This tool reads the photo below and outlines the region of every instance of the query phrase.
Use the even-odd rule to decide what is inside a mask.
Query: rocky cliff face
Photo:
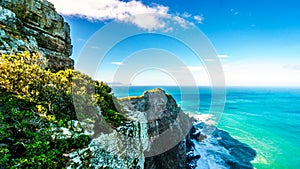
[[[70,167],[93,168],[121,168],[119,169],[132,168],[161,169],[182,169],[187,168],[187,145],[186,136],[190,130],[191,124],[187,117],[181,115],[182,112],[180,106],[179,108],[172,96],[168,95],[162,89],[156,89],[151,91],[146,91],[142,96],[122,98],[118,101],[122,110],[121,111],[126,114],[129,120],[123,123],[123,125],[107,133],[101,132],[99,136],[91,140],[91,142],[87,148],[72,152],[69,156],[71,160]]]
[[[70,29],[68,24],[64,20],[55,10],[53,4],[52,4],[45,0],[0,0],[0,53],[20,52],[26,50],[32,52],[39,52],[49,60],[49,67],[55,71],[67,68],[73,68],[74,61],[68,57],[72,54],[72,48],[70,36]]]
[[[155,89],[153,90],[144,92],[143,96],[139,97],[130,97],[120,100],[122,104],[131,115],[134,116],[135,112],[145,112],[147,122],[148,144],[149,142],[148,148],[144,153],[146,157],[144,167],[147,169],[155,169],[162,168],[166,169],[170,168],[186,168],[186,151],[187,153],[186,137],[192,125],[192,124],[182,111],[180,107],[176,103],[172,96],[168,95],[163,90],[159,89]]]
[[[144,112],[146,116],[147,125],[148,141],[148,146],[144,153],[146,158],[145,159],[144,168],[149,169],[170,169],[179,168],[183,169],[187,167],[186,155],[187,151],[187,144],[186,140],[190,139],[185,137],[188,136],[189,131],[192,126],[192,124],[188,117],[183,113],[181,109],[171,95],[166,94],[164,90],[158,89],[153,90],[144,92],[143,96],[137,97],[130,97],[119,100],[126,110],[131,116],[135,116],[135,112]]]

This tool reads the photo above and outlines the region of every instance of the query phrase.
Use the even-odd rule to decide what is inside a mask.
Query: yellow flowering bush
[[[54,73],[46,69],[48,63],[43,57],[38,54],[32,54],[26,52],[8,55],[3,53],[0,57],[0,168],[37,168],[41,167],[52,168],[63,168],[67,165],[68,158],[62,155],[76,149],[86,147],[91,139],[81,132],[77,138],[52,139],[53,126],[60,127],[70,128],[70,121],[87,118],[99,118],[95,108],[98,105],[101,109],[101,114],[114,128],[127,119],[122,114],[118,113],[113,102],[113,95],[111,94],[111,88],[102,82],[95,81],[86,75],[71,69],[64,70]],[[72,100],[76,98],[76,110]]]

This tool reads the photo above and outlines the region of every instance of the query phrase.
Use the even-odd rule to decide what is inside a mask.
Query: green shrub
[[[68,160],[63,154],[85,147],[89,144],[90,138],[82,133],[78,137],[61,139],[57,138],[53,139],[53,126],[70,128],[69,123],[74,120],[89,118],[99,119],[99,114],[96,108],[97,104],[101,109],[101,113],[104,119],[114,127],[118,126],[127,118],[123,115],[118,113],[113,102],[114,97],[111,93],[111,88],[104,83],[92,80],[91,78],[77,71],[69,69],[54,73],[46,69],[47,65],[47,61],[37,54],[31,54],[24,52],[23,54],[1,55],[0,58],[0,168],[4,167],[19,168],[38,168],[42,166],[48,168],[61,168],[66,166]],[[76,99],[76,110],[72,101]]]

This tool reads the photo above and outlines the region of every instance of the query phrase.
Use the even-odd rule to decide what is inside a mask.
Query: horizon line
[[[226,87],[224,88],[229,87],[285,87],[300,88],[300,86],[296,85],[289,85],[291,86],[283,85],[231,85],[219,86],[203,85],[195,85],[197,86],[191,85],[180,85],[182,86],[174,85],[110,85],[108,82],[107,84],[111,87]]]

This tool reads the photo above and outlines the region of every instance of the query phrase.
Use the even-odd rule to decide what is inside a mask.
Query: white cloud
[[[192,16],[190,13],[186,12],[184,12],[181,16],[184,18],[188,18]]]
[[[111,62],[111,64],[116,65],[123,65],[123,63],[121,62]]]
[[[89,46],[91,49],[100,50],[101,48],[97,46]]]
[[[93,21],[97,20],[100,21],[104,21],[115,20],[127,22],[134,24],[141,28],[149,30],[162,29],[171,30],[166,26],[167,22],[163,19],[171,19],[176,22],[181,26],[185,28],[189,22],[182,18],[191,16],[186,12],[181,15],[173,15],[169,14],[169,8],[166,6],[156,4],[152,5],[144,5],[141,1],[137,1],[133,0],[126,2],[118,0],[47,0],[53,3],[56,9],[60,14],[68,16],[75,16],[87,19]],[[202,17],[198,16],[194,17],[197,22],[202,21]]]
[[[238,15],[240,13],[234,9],[230,9],[230,11],[232,14],[233,15]]]
[[[188,69],[193,72],[198,71],[204,71],[204,67],[202,66],[187,66]]]
[[[126,17],[139,14],[150,13],[163,14],[167,14],[169,8],[161,5],[157,5],[150,7],[151,6],[146,6],[139,1],[133,1],[125,2],[117,0],[60,0],[48,0],[53,3],[57,11],[64,15],[79,16],[86,18],[90,20],[101,20],[116,19],[120,20]]]
[[[283,66],[284,69],[295,70],[300,70],[300,64],[287,64]]]
[[[267,61],[247,60],[242,61],[227,63],[227,66],[223,66],[227,85],[252,86],[300,86],[300,79],[299,72],[289,68],[285,67],[281,62],[273,61]]]
[[[166,28],[166,23],[162,17],[162,15],[150,14],[145,14],[141,15],[136,15],[128,17],[120,21],[124,21],[128,23],[131,23],[139,27],[148,30],[152,31],[150,30],[162,29]],[[165,16],[167,16],[166,14]]]
[[[223,69],[227,86],[300,86],[300,79],[299,72],[297,64],[299,61],[294,64],[286,61],[264,61],[256,60],[247,59],[240,61],[232,61],[222,65]],[[186,80],[188,74],[192,74],[197,85],[211,85],[211,79],[216,78],[212,76],[214,74],[209,74],[204,65],[186,65],[188,66],[174,68],[174,70],[170,71],[170,74],[176,74],[178,78],[177,80],[183,79]],[[165,73],[158,71],[146,71],[135,78],[132,83],[136,85],[171,85],[176,84],[176,81]],[[111,82],[113,81],[114,73],[116,73],[112,71],[108,71],[100,74],[98,79]],[[194,84],[190,79],[186,81],[184,85],[189,85]]]
[[[191,23],[188,22],[184,19],[178,16],[174,16],[173,18],[181,27],[186,28],[187,28],[187,26]]]
[[[209,62],[213,62],[217,60],[215,59],[207,58],[209,59],[204,59],[204,61]]]
[[[230,57],[227,55],[221,54],[223,55],[218,55],[218,58],[222,59]]]
[[[204,19],[203,16],[197,15],[193,17],[196,21],[196,22],[201,23],[202,23]]]

